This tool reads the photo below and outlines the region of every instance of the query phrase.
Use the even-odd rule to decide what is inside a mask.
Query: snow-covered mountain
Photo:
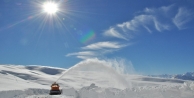
[[[179,79],[186,80],[190,80],[194,81],[194,72],[188,72],[184,74],[171,75],[167,74],[159,75],[149,75],[147,76],[154,77],[166,78],[173,79]]]
[[[82,62],[69,69],[57,68],[45,66],[39,66],[33,65],[29,66],[15,65],[0,65],[0,98],[59,98],[130,98],[188,98],[194,98],[194,93],[193,95],[194,88],[194,84],[192,81],[188,81],[177,79],[168,79],[153,77],[138,75],[127,75],[119,73],[113,68],[109,66],[104,65],[104,62],[100,62],[96,63],[92,62]],[[48,95],[51,84],[56,81],[60,76],[61,78],[57,81],[60,85],[61,89],[63,89],[63,95],[53,96]],[[91,65],[89,66],[86,65]]]
[[[174,77],[174,75],[164,74],[160,75],[149,75],[147,76],[154,77],[165,78],[169,78],[170,79]]]
[[[188,72],[184,74],[179,74],[174,76],[174,78],[178,79],[189,80],[193,80],[194,82],[194,72]]]

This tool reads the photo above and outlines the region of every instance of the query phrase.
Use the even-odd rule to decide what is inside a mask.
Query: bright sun
[[[47,2],[43,4],[43,8],[44,12],[47,12],[49,14],[55,14],[58,10],[58,5],[56,3],[52,2]]]

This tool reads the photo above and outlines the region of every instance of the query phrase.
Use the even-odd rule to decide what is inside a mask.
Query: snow
[[[121,72],[118,72],[118,66],[112,66],[110,62],[97,60],[86,60],[88,61],[81,62],[77,64],[73,67],[69,69],[58,68],[45,66],[31,65],[27,66],[19,65],[0,65],[0,98],[194,98],[194,82],[185,80],[175,79],[171,79],[145,76],[133,74],[125,74]],[[50,85],[58,79],[60,76],[61,77],[57,82],[59,83],[60,87],[63,91],[62,95],[55,95],[53,96],[49,95]]]
[[[174,78],[179,79],[190,80],[194,80],[194,72],[187,72],[187,73],[180,75],[182,74],[176,75],[175,74]]]
[[[170,75],[166,74],[160,75],[149,75],[150,77],[154,77],[167,78],[172,78],[186,80],[194,80],[194,72],[188,72],[184,74]]]

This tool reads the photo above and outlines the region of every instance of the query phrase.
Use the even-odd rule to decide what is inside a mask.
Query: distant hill
[[[186,80],[190,80],[194,81],[194,72],[188,72],[184,74],[179,74],[174,76],[175,79],[181,79]]]
[[[188,72],[184,74],[171,75],[167,74],[159,75],[149,75],[147,76],[154,77],[166,78],[171,79],[179,79],[186,80],[190,80],[194,81],[194,72]]]

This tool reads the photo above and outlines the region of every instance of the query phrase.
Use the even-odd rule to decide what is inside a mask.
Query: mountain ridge
[[[170,75],[170,74],[154,75],[149,75],[147,76],[154,77],[166,78],[171,79],[175,79],[188,80],[194,81],[194,72],[187,72],[183,74]]]

